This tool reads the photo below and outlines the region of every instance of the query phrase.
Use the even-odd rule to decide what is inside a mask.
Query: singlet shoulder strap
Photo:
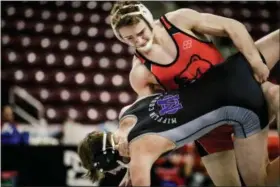
[[[165,15],[164,15],[160,17],[160,20],[163,25],[169,34],[172,35],[176,33],[180,32],[177,28],[172,25],[174,24],[171,24],[168,20]]]
[[[151,71],[151,63],[147,60],[144,59],[141,55],[142,54],[139,54],[136,50],[135,55],[135,56],[139,59],[142,64],[146,66],[149,71]]]

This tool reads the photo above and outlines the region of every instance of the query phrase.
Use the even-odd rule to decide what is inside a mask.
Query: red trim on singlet
[[[178,88],[178,82],[174,81],[176,76],[178,80],[182,79],[191,81],[198,78],[211,67],[224,61],[223,57],[211,42],[206,42],[198,39],[184,32],[176,27],[164,16],[159,19],[170,36],[175,45],[176,49],[176,56],[173,61],[166,65],[163,65],[148,59],[143,55],[136,50],[136,55],[143,64],[151,71],[158,81],[165,89],[170,90]]]

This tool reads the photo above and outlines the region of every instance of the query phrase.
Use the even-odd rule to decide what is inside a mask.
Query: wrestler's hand
[[[259,64],[257,66],[253,66],[252,68],[254,72],[254,76],[257,81],[261,83],[265,82],[268,79],[269,75],[270,72],[268,68],[265,64],[261,63],[257,63]]]
[[[131,179],[130,180],[129,170],[127,170],[127,172],[122,180],[119,185],[119,187],[125,187],[132,186]]]
[[[128,143],[126,137],[120,137],[119,142],[116,146],[116,147],[118,150],[121,156],[125,157],[129,157],[129,148]]]

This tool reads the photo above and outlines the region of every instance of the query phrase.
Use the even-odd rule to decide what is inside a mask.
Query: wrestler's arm
[[[153,94],[154,92],[153,87],[152,89],[150,82],[149,84],[148,78],[151,76],[149,71],[146,67],[142,65],[138,58],[134,57],[133,60],[133,66],[131,70],[129,75],[129,79],[131,86],[133,89],[138,95],[138,97],[147,96]]]
[[[208,34],[215,36],[226,36],[230,38],[238,49],[244,55],[251,65],[252,67],[256,67],[261,63],[263,65],[261,57],[257,48],[255,45],[253,40],[244,25],[238,21],[233,19],[205,13],[200,13],[196,11],[191,9],[187,9],[183,8],[176,11],[177,16],[180,15],[180,20],[184,21],[184,25],[191,30],[195,30],[201,33]]]
[[[150,186],[151,184],[151,179],[150,172],[153,164],[158,158],[162,153],[162,151],[161,151],[155,147],[155,144],[149,140],[148,140],[144,138],[140,137],[135,140],[131,142],[129,147],[130,151],[130,156],[131,160],[129,164],[130,178],[131,178],[132,186]],[[146,145],[148,144],[149,146]]]

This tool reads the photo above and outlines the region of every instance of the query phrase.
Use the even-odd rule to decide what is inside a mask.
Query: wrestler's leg
[[[231,135],[233,131],[232,126],[225,125],[217,128],[201,138],[195,142],[197,150],[201,157],[204,165],[207,171],[215,186],[240,186],[241,182],[238,173],[236,161],[235,156],[233,149],[234,148],[232,139]]]
[[[207,171],[215,186],[241,186],[241,183],[238,172],[235,155],[233,150],[228,150],[230,151],[226,151],[214,153],[207,156],[202,157],[202,161]]]
[[[247,138],[235,138],[234,143],[235,152],[237,164],[242,177],[244,181],[247,186],[265,186],[267,174],[266,167],[267,167],[268,159],[267,147],[268,139],[268,127],[267,127],[262,130],[262,131]]]
[[[268,103],[269,111],[271,118],[274,115],[279,115],[279,108],[280,108],[279,104],[279,100],[280,94],[279,95],[280,90],[280,86],[278,85],[276,85],[270,82],[266,82],[262,84],[262,89],[265,97]],[[278,130],[280,130],[279,127]]]
[[[279,29],[263,37],[257,41],[256,40],[255,44],[261,53],[264,57],[266,61],[268,68],[271,70],[278,61],[279,61],[280,41],[279,34],[280,36],[279,30]]]
[[[240,182],[236,166],[235,155],[233,155],[233,151],[221,151],[214,154],[209,154],[202,157],[202,161],[211,178],[216,186],[230,185],[235,186],[239,185],[240,187]],[[257,41],[255,43],[257,47],[260,51],[264,57],[270,70],[279,60],[279,50],[280,52],[279,45],[280,41],[279,40],[279,29],[273,32]],[[269,89],[272,85],[267,84],[267,88],[264,92],[269,104],[273,106],[273,100],[276,98],[280,97],[271,92],[271,89]],[[219,164],[221,159],[224,163],[223,165]],[[223,173],[223,177],[220,177],[220,173]],[[225,140],[225,142],[229,142],[231,140]],[[231,179],[231,180],[223,181],[226,179]],[[274,109],[278,108],[274,105]],[[232,167],[232,170],[228,169]],[[266,162],[268,165],[268,160]],[[278,93],[279,95],[279,90]],[[279,106],[279,101],[278,104]],[[268,107],[271,108],[273,107]]]
[[[267,171],[266,186],[279,186],[280,184],[280,168],[279,170],[280,163],[280,159],[279,157],[277,158],[268,164],[266,170]]]

